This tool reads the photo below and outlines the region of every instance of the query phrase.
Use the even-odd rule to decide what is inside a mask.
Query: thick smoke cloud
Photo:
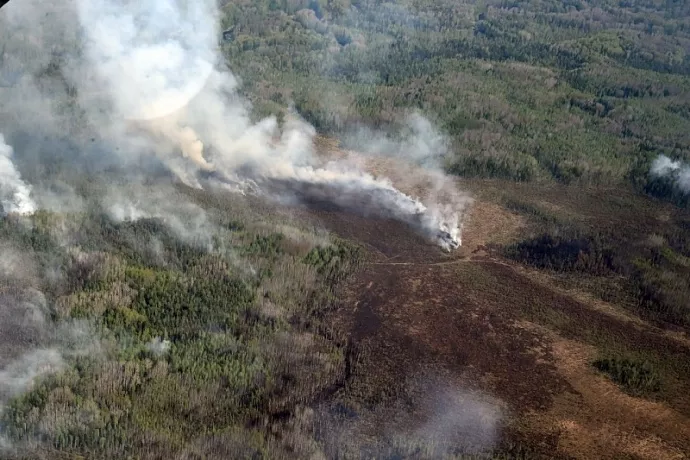
[[[27,0],[6,6],[0,16],[4,39],[11,42],[3,54],[3,61],[12,63],[1,74],[13,92],[0,92],[0,101],[16,137],[28,129],[24,122],[31,119],[45,138],[69,136],[65,150],[82,163],[103,169],[117,164],[122,170],[140,169],[145,158],[155,158],[187,185],[197,187],[221,181],[243,190],[261,190],[269,195],[274,188],[289,188],[300,198],[311,191],[327,191],[326,197],[338,197],[339,204],[357,212],[363,198],[371,203],[365,212],[390,217],[412,224],[419,231],[447,247],[458,245],[460,211],[436,204],[429,195],[423,201],[402,193],[388,181],[337,162],[325,162],[313,151],[314,128],[294,115],[282,126],[272,117],[252,124],[249,104],[237,95],[235,78],[222,64],[217,48],[219,37],[219,12],[214,0],[146,0],[142,1],[88,0],[63,0],[54,6],[33,0]],[[410,118],[410,135],[396,146],[383,143],[378,146],[385,155],[404,152],[426,167],[446,148],[442,136],[416,135],[434,131],[426,119],[416,114]],[[35,136],[14,147],[27,159],[36,151],[49,151],[49,143]],[[25,161],[23,167],[38,174],[35,159]]]
[[[650,172],[651,176],[660,178],[665,177],[670,178],[678,189],[685,194],[690,193],[690,166],[679,161],[674,161],[665,155],[661,155],[656,158],[652,164]]]
[[[114,109],[126,118],[143,120],[160,118],[175,112],[188,104],[190,100],[200,92],[212,70],[215,58],[214,51],[217,34],[214,2],[207,0],[181,2],[172,0],[115,1],[109,0],[77,1],[79,18],[85,34],[85,57],[92,66],[95,85],[90,86],[94,94],[101,88],[106,87],[114,105]]]

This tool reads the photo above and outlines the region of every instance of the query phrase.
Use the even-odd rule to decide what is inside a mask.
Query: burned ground
[[[425,392],[416,393],[409,383],[423,377],[432,381],[440,375],[460,392],[477,392],[491,399],[500,414],[496,436],[489,445],[510,456],[582,458],[683,458],[690,450],[690,401],[686,396],[690,388],[690,348],[685,334],[645,322],[618,306],[596,299],[580,286],[566,288],[552,275],[503,258],[495,248],[518,239],[527,232],[526,220],[487,194],[479,195],[463,233],[463,247],[449,255],[423,241],[401,223],[378,219],[366,219],[329,209],[312,209],[308,213],[328,229],[367,248],[367,262],[348,285],[336,319],[342,329],[349,331],[351,345],[346,383],[325,403],[329,414],[340,414],[338,429],[358,434],[349,440],[364,449],[387,444],[386,454],[401,452],[390,447],[399,436],[411,436],[408,445],[428,419]],[[652,362],[664,379],[660,392],[642,397],[630,396],[591,366],[598,355],[633,355]],[[561,192],[562,201],[572,200],[578,205],[559,203],[551,207],[563,213],[581,212],[591,197],[573,198]],[[624,218],[625,211],[607,213],[592,206],[591,213],[602,212],[613,223]],[[456,447],[472,443],[470,435],[460,438]],[[462,422],[458,422],[449,429],[461,434]],[[412,457],[409,444],[403,451]]]

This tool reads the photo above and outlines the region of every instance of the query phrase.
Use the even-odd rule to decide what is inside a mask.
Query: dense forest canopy
[[[478,2],[426,1],[381,2],[375,1],[304,1],[226,2],[223,6],[226,33],[223,48],[231,68],[242,77],[243,87],[265,113],[279,113],[291,101],[321,132],[340,134],[364,123],[393,129],[401,113],[415,107],[435,117],[435,121],[452,137],[455,155],[448,160],[447,168],[462,176],[497,177],[525,181],[546,179],[569,183],[633,183],[645,189],[650,163],[661,153],[678,160],[688,160],[688,84],[690,37],[689,11],[685,2],[485,1]],[[666,195],[658,187],[646,187],[648,193]]]

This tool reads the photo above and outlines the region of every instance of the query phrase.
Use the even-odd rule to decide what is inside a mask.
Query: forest
[[[212,233],[186,241],[157,218],[119,221],[99,211],[67,216],[41,210],[29,218],[6,217],[0,227],[5,257],[19,250],[38,273],[53,267],[61,272],[56,278],[4,278],[2,288],[4,301],[22,298],[22,283],[45,294],[46,302],[32,307],[68,331],[80,331],[75,339],[55,338],[49,329],[42,331],[35,344],[59,351],[68,366],[44,379],[3,406],[3,436],[20,446],[17,456],[72,454],[113,458],[168,458],[181,454],[202,456],[218,442],[237,455],[242,452],[281,457],[304,449],[305,455],[315,447],[283,445],[300,441],[301,432],[283,443],[265,438],[264,423],[281,424],[270,415],[290,412],[342,380],[344,345],[324,321],[339,281],[360,259],[358,248],[342,240],[321,240],[308,230],[290,226],[290,237],[270,230],[276,224],[244,218],[241,224],[222,215],[247,215],[246,204],[229,205],[225,196],[223,213],[213,206],[214,197],[196,197],[213,220]],[[190,199],[191,191],[169,189],[181,199]],[[67,235],[74,239],[69,246],[60,241]]]
[[[623,193],[614,213],[606,209],[592,219],[544,207],[537,197],[502,196],[501,206],[527,223],[521,237],[487,248],[493,255],[592,289],[599,300],[615,302],[654,325],[690,330],[690,186],[681,181],[690,166],[690,3],[680,0],[394,0],[221,0],[222,30],[218,45],[228,67],[238,79],[240,93],[250,101],[255,121],[272,114],[282,122],[293,109],[341,148],[364,149],[359,133],[368,128],[395,135],[405,129],[405,116],[418,109],[450,140],[442,169],[459,180],[484,181],[479,189],[507,183],[528,187],[560,187],[564,195],[594,188]],[[5,215],[0,221],[0,303],[24,308],[0,329],[0,351],[16,358],[25,347],[40,350],[24,363],[38,377],[25,385],[19,370],[0,370],[0,405],[0,445],[12,459],[46,458],[199,459],[244,458],[373,458],[358,442],[340,446],[333,441],[332,421],[358,418],[347,406],[321,406],[333,393],[349,391],[349,377],[359,358],[346,329],[334,321],[349,282],[367,261],[371,248],[317,228],[257,199],[197,190],[160,176],[143,186],[144,196],[166,195],[193,208],[204,225],[190,230],[170,216],[149,215],[136,219],[116,219],[94,202],[112,178],[79,179],[75,194],[90,205],[77,212],[38,211],[30,216]],[[623,356],[604,356],[590,364],[634,396],[664,393],[664,368]],[[476,455],[456,445],[447,458],[540,458],[529,445],[511,441]],[[384,458],[434,458],[434,444],[386,444]],[[634,222],[640,201],[674,209],[665,223]],[[674,165],[662,170],[654,166],[662,156]],[[15,340],[14,329],[28,325],[26,335]]]
[[[452,138],[453,152],[446,160],[446,169],[462,177],[489,177],[523,181],[545,180],[582,184],[632,184],[644,193],[685,203],[684,195],[649,175],[651,163],[660,153],[681,161],[690,161],[687,106],[689,59],[687,53],[690,29],[687,4],[679,1],[582,2],[532,1],[431,2],[422,0],[393,2],[353,1],[261,1],[224,3],[226,32],[222,47],[229,64],[262,114],[278,114],[291,102],[320,132],[341,136],[364,124],[395,131],[402,112],[421,109]]]

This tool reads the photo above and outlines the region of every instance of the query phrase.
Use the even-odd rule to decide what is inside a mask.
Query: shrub
[[[576,232],[567,231],[562,234],[556,229],[517,243],[507,247],[505,253],[509,257],[540,268],[562,271],[574,271],[587,272],[593,274],[605,274],[615,270],[614,257],[614,250],[605,236],[597,234],[591,235],[580,235]]]
[[[617,357],[610,357],[596,360],[593,364],[595,368],[609,376],[613,381],[619,385],[627,392],[634,395],[642,395],[660,391],[661,383],[659,374],[650,361],[640,361],[633,359]]]

